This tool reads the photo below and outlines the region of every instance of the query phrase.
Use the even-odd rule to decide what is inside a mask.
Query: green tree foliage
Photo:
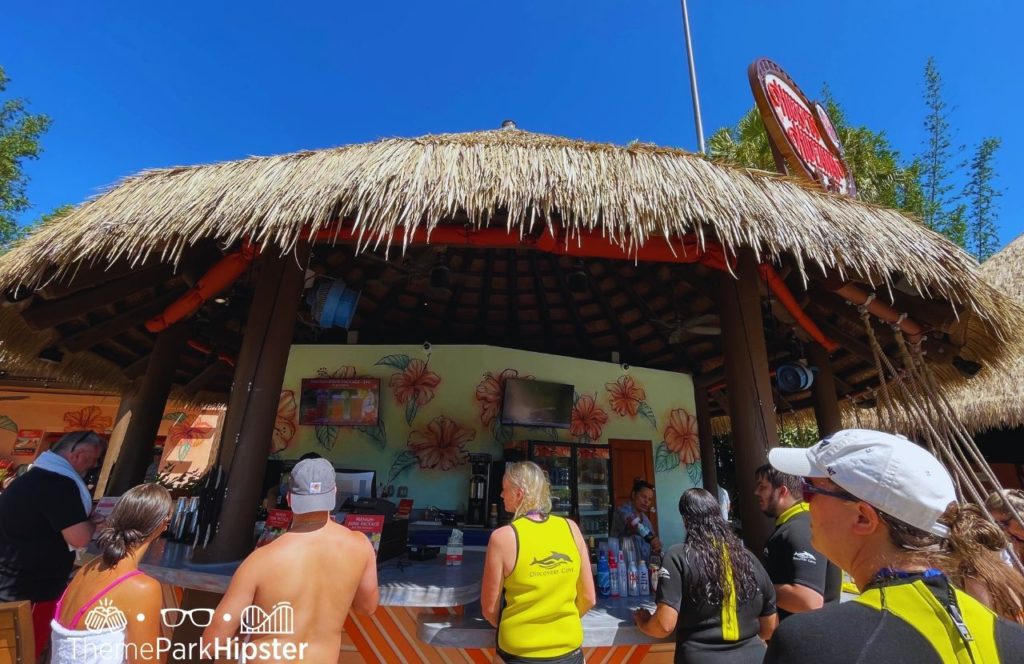
[[[950,165],[952,144],[950,136],[949,111],[942,94],[942,79],[933,58],[929,57],[926,63],[924,75],[925,79],[924,97],[926,112],[923,124],[925,132],[924,151],[920,157],[922,187],[924,191],[924,205],[921,218],[929,228],[943,233],[962,246],[963,235],[953,224],[959,220],[953,218],[956,208],[951,213],[947,208],[955,202],[949,197],[953,187],[950,181],[952,169]]]
[[[968,165],[968,181],[964,189],[963,196],[970,204],[969,213],[965,205],[960,206],[966,219],[964,224],[965,238],[970,244],[965,243],[980,262],[991,256],[998,248],[997,220],[998,216],[996,200],[1002,194],[993,184],[996,175],[993,164],[995,155],[1001,144],[1001,140],[997,138],[986,138],[980,143]]]
[[[826,88],[824,92],[824,103],[845,149],[847,162],[857,185],[859,199],[901,209],[916,215],[920,214],[923,196],[918,180],[918,169],[917,165],[901,166],[899,154],[891,145],[883,132],[876,132],[866,127],[850,125],[842,109]],[[752,108],[740,120],[735,127],[724,127],[716,131],[708,142],[710,154],[713,158],[737,165],[765,170],[776,170],[765,127],[756,109]]]
[[[26,190],[28,179],[22,169],[26,160],[37,159],[41,151],[39,139],[49,128],[51,121],[46,115],[29,113],[25,99],[11,98],[0,102],[0,247],[5,247],[19,235],[15,215],[26,210],[30,206]],[[5,91],[9,80],[2,66],[0,66],[0,94]]]

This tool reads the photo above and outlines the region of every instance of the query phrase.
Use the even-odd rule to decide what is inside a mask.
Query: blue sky
[[[384,137],[496,128],[509,117],[528,130],[623,144],[634,139],[696,149],[678,1],[670,0],[387,2],[227,3],[181,1],[174,3],[9,2],[0,25],[0,62],[13,80],[7,92],[30,99],[32,110],[49,114],[54,120],[41,160],[28,164],[34,209],[22,217],[26,222],[62,203],[78,203],[125,176],[146,168],[209,162],[362,142]],[[759,55],[777,60],[812,97],[827,82],[853,122],[884,130],[906,157],[922,151],[922,73],[927,56],[935,56],[944,79],[956,144],[968,146],[964,158],[984,136],[1004,139],[997,161],[1002,244],[1024,232],[1024,124],[1017,117],[1024,100],[1017,49],[1024,12],[1019,2],[980,0],[970,2],[899,0],[855,2],[689,0],[706,133],[734,121],[753,104],[745,67]]]

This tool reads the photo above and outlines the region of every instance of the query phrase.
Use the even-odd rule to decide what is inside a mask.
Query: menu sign
[[[771,140],[783,155],[792,172],[818,182],[827,190],[844,195],[853,195],[852,178],[839,150],[839,139],[831,122],[823,111],[819,112],[791,78],[773,61],[762,57],[750,65],[748,74],[757,107]],[[828,125],[823,126],[822,115]]]
[[[385,519],[384,515],[376,515],[348,514],[344,520],[344,525],[352,531],[363,532],[369,539],[375,551],[379,551],[379,548]]]
[[[302,380],[300,404],[300,424],[322,426],[375,426],[380,421],[379,400],[380,380],[375,378],[311,378]]]
[[[272,509],[268,511],[264,529],[258,541],[256,546],[260,547],[270,543],[288,531],[290,527],[293,515],[290,510],[276,509]]]

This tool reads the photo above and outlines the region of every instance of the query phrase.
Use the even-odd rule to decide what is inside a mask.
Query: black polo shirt
[[[692,600],[687,591],[687,574],[698,564],[683,544],[672,546],[667,553],[660,571],[657,589],[657,602],[666,604],[679,612],[676,633],[676,650],[675,663],[708,664],[760,662],[764,654],[764,644],[758,636],[761,617],[776,613],[774,587],[766,572],[754,555],[744,549],[740,552],[730,552],[730,555],[747,555],[752,563],[757,590],[753,597],[737,605],[739,636],[737,641],[724,641],[722,631],[722,605]]]
[[[75,558],[61,532],[65,528],[87,520],[80,492],[73,480],[52,472],[36,468],[17,479],[0,496],[0,601],[28,600],[36,602],[57,599],[66,587]]]
[[[790,584],[802,585],[822,595],[826,603],[838,601],[841,594],[842,580],[841,571],[811,545],[810,517],[808,512],[799,507],[802,503],[798,503],[777,518],[778,524],[766,543],[764,551],[764,565],[774,585]],[[779,618],[784,618],[792,614],[779,608]]]

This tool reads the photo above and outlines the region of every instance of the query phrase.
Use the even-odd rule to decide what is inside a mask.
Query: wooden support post
[[[824,437],[840,430],[842,426],[838,397],[830,359],[828,352],[818,344],[812,342],[805,347],[809,364],[813,367],[817,367],[818,371],[811,388],[813,405],[817,424],[820,436]]]
[[[736,278],[725,275],[720,276],[719,307],[721,312],[722,340],[732,432],[731,436],[736,463],[737,499],[745,540],[751,551],[760,552],[772,529],[771,523],[759,509],[754,493],[756,469],[767,462],[767,450],[777,445],[777,431],[760,303],[758,262],[752,249],[742,248],[737,255]]]
[[[131,418],[132,411],[131,407],[133,400],[138,392],[140,381],[136,380],[122,393],[120,402],[103,461],[94,492],[94,498],[100,498],[107,495],[106,489],[111,471],[120,452]]]
[[[206,563],[228,562],[241,559],[252,550],[253,530],[285,371],[290,350],[310,246],[302,243],[294,252],[283,256],[268,251],[260,260],[260,270],[235,371],[224,422],[219,461],[226,475],[226,487],[213,540],[206,548],[195,550],[194,561]]]
[[[190,332],[189,324],[183,322],[172,326],[159,334],[146,371],[139,384],[138,390],[131,400],[129,418],[125,432],[107,488],[108,495],[120,495],[143,481],[146,469],[152,461],[152,451],[171,388],[175,371],[179,364],[179,357]]]
[[[710,403],[707,385],[695,384],[695,407],[698,426],[698,433],[702,465],[703,487],[717,498],[718,485],[716,456],[713,441]]]

